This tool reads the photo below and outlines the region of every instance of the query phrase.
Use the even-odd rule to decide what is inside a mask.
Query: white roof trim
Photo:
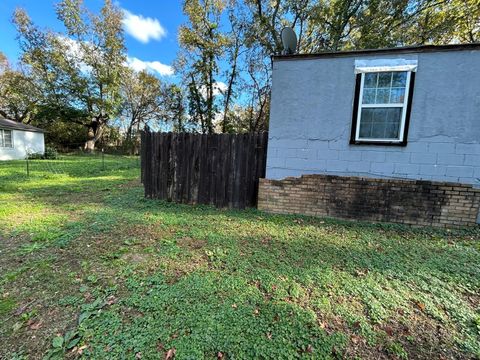
[[[355,74],[361,73],[393,71],[411,71],[416,72],[418,64],[418,61],[415,59],[409,59],[390,58],[386,59],[381,59],[359,60],[355,60]]]

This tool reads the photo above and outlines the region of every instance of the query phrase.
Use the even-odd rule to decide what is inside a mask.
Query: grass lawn
[[[62,358],[131,359],[173,358],[177,359],[328,358],[411,358],[440,359],[480,357],[480,228],[450,231],[327,220],[306,217],[269,215],[256,211],[221,211],[208,207],[179,205],[144,199],[139,177],[138,159],[126,157],[106,157],[104,169],[100,158],[68,156],[58,161],[36,161],[32,164],[30,177],[26,177],[24,161],[0,163],[0,359]]]

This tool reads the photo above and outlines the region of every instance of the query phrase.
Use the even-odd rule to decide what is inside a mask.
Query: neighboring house
[[[331,181],[330,175],[341,176],[334,181],[341,182],[347,179],[355,182],[361,177],[364,185],[371,178],[379,179],[376,188],[388,182],[382,179],[411,179],[418,182],[404,182],[409,185],[417,184],[425,194],[426,183],[433,190],[443,182],[460,184],[473,193],[472,208],[465,223],[470,223],[477,216],[480,196],[475,188],[480,186],[480,44],[424,46],[417,47],[277,56],[273,58],[273,78],[266,178],[271,180],[319,173],[315,181]],[[405,209],[405,204],[399,204],[388,197],[388,209],[377,204],[372,214],[364,217],[382,220],[434,224],[442,209],[438,206],[424,219],[417,221],[418,213],[409,217],[410,221],[403,221],[398,214],[392,216],[392,206]],[[291,212],[287,206],[280,207],[277,212],[288,212],[331,215],[331,209],[319,208],[319,195],[314,195],[312,188],[308,196],[315,196],[316,204],[299,205]],[[260,207],[272,210],[265,197],[260,196]],[[347,214],[338,217],[358,217],[358,210]],[[373,209],[367,198],[364,206],[362,211]],[[342,199],[345,206],[352,208],[352,200]],[[385,189],[375,196],[385,200]],[[390,189],[396,189],[399,185],[390,180]],[[428,200],[434,203],[440,200],[431,196]]]
[[[9,160],[22,159],[26,158],[27,154],[39,153],[43,154],[45,150],[44,139],[44,130],[33,126],[20,123],[10,120],[0,118],[0,160]]]

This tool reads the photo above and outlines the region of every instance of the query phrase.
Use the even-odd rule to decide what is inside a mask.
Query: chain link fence
[[[32,155],[21,161],[24,163],[24,169],[26,177],[39,176],[47,174],[63,174],[72,176],[83,175],[81,176],[90,175],[94,176],[99,174],[117,170],[138,169],[140,172],[140,155],[128,155],[122,147],[110,147],[103,149],[98,149],[92,152],[85,152],[80,150],[63,153],[47,150],[44,156]]]

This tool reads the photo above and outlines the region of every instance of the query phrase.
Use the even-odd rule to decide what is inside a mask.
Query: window
[[[11,148],[13,147],[12,138],[12,132],[13,131],[9,130],[0,129],[0,147],[4,147]]]
[[[409,115],[413,90],[414,77],[415,73],[411,71],[380,71],[370,72],[368,70],[358,74],[356,83],[351,142],[353,144],[381,144],[406,145],[408,130]]]

